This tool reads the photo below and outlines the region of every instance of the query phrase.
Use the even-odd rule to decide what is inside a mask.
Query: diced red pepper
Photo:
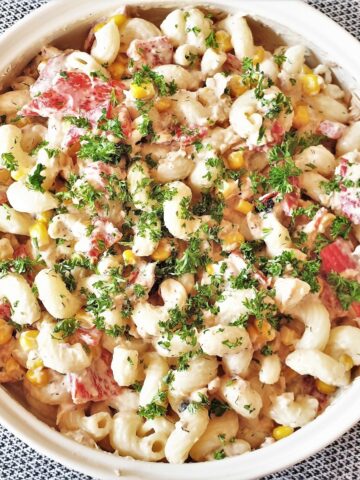
[[[71,373],[69,376],[70,390],[73,402],[76,404],[83,404],[89,401],[97,402],[107,400],[118,395],[121,391],[121,389],[114,379],[111,367],[111,362],[112,356],[107,350],[103,349],[100,357],[88,368],[80,374]]]
[[[151,68],[161,65],[171,64],[173,59],[173,46],[170,40],[165,36],[160,36],[145,40],[134,39],[131,43],[127,52],[128,57],[134,60],[133,69],[140,69],[143,65],[147,65]]]
[[[122,238],[122,234],[110,221],[98,219],[94,223],[94,228],[90,236],[90,248],[88,254],[91,258],[98,258],[101,253],[108,249]]]
[[[0,303],[0,318],[7,320],[10,320],[11,316],[11,307],[9,303]]]
[[[299,203],[299,195],[295,193],[288,193],[286,194],[285,194],[283,199],[282,204],[283,211],[286,216],[292,216],[292,214],[293,210],[297,208]]]
[[[318,127],[317,132],[331,139],[337,140],[341,137],[345,129],[345,125],[342,124],[342,123],[325,120],[320,123]]]
[[[105,112],[108,119],[115,99],[119,103],[123,98],[123,90],[125,87],[121,82],[114,80],[107,81],[97,77],[93,78],[82,72],[67,72],[62,76],[55,71],[51,79],[46,79],[45,74],[41,76],[41,89],[36,89],[36,83],[31,90],[37,92],[35,97],[20,112],[21,115],[28,116],[41,116],[47,118],[54,115],[62,117],[67,116],[75,116],[87,119],[94,125]],[[50,74],[51,70],[47,73]]]
[[[340,273],[348,269],[353,269],[358,267],[357,263],[352,255],[352,248],[350,243],[342,239],[337,239],[336,241],[326,246],[321,250],[320,255],[322,262],[322,271],[327,274],[333,272]]]

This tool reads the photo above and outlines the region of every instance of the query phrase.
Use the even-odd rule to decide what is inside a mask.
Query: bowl
[[[157,464],[126,459],[104,452],[93,450],[65,437],[39,420],[25,408],[24,400],[14,390],[0,389],[0,422],[21,439],[41,453],[69,467],[99,479],[106,480],[121,478],[125,480],[182,480],[186,479],[197,480],[225,478],[229,480],[251,480],[285,468],[313,454],[333,441],[360,420],[360,410],[355,407],[360,396],[360,380],[355,380],[351,385],[342,391],[319,417],[287,438],[267,447],[238,457],[226,458],[220,462],[190,463],[181,465]],[[360,75],[360,43],[335,23],[303,2],[296,0],[207,0],[201,4],[231,13],[240,10],[249,16],[255,39],[271,48],[284,43],[292,44],[301,42],[310,48],[313,59],[331,65],[340,84],[348,90],[360,89],[355,77]],[[53,0],[12,27],[0,39],[0,90],[6,87],[7,82],[22,69],[44,44],[51,42],[60,47],[80,46],[86,34],[86,28],[97,18],[119,7],[119,0],[76,0]],[[141,14],[146,17],[161,19],[170,8],[175,8],[179,5],[168,0],[147,1],[141,1]],[[199,5],[202,3],[185,0],[180,5]],[[137,0],[128,0],[127,5],[136,6]]]

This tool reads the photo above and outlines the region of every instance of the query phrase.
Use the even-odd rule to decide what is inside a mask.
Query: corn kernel
[[[283,425],[285,426],[279,426],[273,429],[272,435],[275,440],[280,440],[290,435],[294,432],[294,428],[287,426]]]
[[[7,185],[11,178],[10,172],[9,171],[5,169],[1,169],[0,172],[0,183]]]
[[[208,274],[209,275],[214,275],[215,271],[214,266],[212,264],[208,264],[206,267],[206,271]]]
[[[21,167],[16,170],[11,172],[11,177],[16,181],[20,180],[28,174],[28,169],[26,169]]]
[[[151,83],[143,83],[142,85],[138,85],[134,83],[130,84],[130,89],[132,94],[135,99],[148,99],[152,98],[155,94],[155,90],[153,84]]]
[[[346,370],[346,371],[350,371],[353,368],[354,364],[352,359],[349,355],[345,354],[342,354],[339,358],[339,362],[343,364]]]
[[[320,379],[316,379],[316,382],[315,382],[317,390],[321,393],[328,395],[329,395],[335,392],[336,391],[336,387],[325,383],[324,381],[323,383]]]
[[[118,27],[121,27],[127,20],[127,19],[126,15],[122,14],[117,14],[110,17],[109,21],[114,21]]]
[[[49,235],[48,234],[46,225],[43,222],[37,221],[30,227],[29,233],[30,231],[30,237],[34,240],[36,240],[39,247],[43,247],[48,245],[50,241]]]
[[[263,62],[265,54],[265,51],[263,47],[261,46],[259,47],[257,47],[255,54],[253,58],[253,64],[255,65],[260,63]]]
[[[101,22],[97,24],[93,27],[94,34],[95,33],[96,33],[103,28],[106,24],[105,22]]]
[[[254,207],[253,206],[250,202],[246,201],[247,200],[240,199],[238,203],[235,207],[235,210],[245,215],[246,215],[253,210]]]
[[[231,41],[231,37],[229,33],[224,30],[219,30],[215,32],[215,39],[218,45],[218,49],[226,53],[232,50],[233,46]]]
[[[124,64],[116,61],[117,62],[112,63],[108,68],[109,72],[110,73],[112,78],[116,80],[120,80],[124,74],[126,68]]]
[[[27,371],[26,376],[29,382],[35,386],[40,387],[47,385],[49,382],[49,374],[47,369],[35,368],[36,369],[31,369]]]
[[[166,98],[160,98],[160,99],[156,101],[154,105],[156,109],[160,112],[162,112],[166,111],[170,109],[172,105],[172,101],[170,99]]]
[[[267,320],[255,320],[255,325],[258,331],[267,341],[273,341],[276,335],[276,331],[270,324]]]
[[[135,265],[136,263],[136,257],[132,250],[125,250],[122,255],[123,255],[123,257],[125,265]]]
[[[313,74],[306,74],[301,77],[301,80],[303,91],[306,95],[312,96],[317,95],[320,91],[320,85],[319,78],[317,75]]]
[[[245,161],[243,151],[240,150],[238,151],[233,152],[228,156],[227,161],[228,165],[230,169],[235,170],[239,170],[244,167],[245,163]]]
[[[156,249],[151,256],[154,261],[164,261],[170,257],[172,249],[170,244],[168,240],[164,239],[161,239]]]
[[[238,97],[244,93],[248,90],[247,86],[243,84],[241,75],[234,75],[229,82],[228,85],[230,92],[230,94],[234,97]]]
[[[306,74],[313,74],[313,70],[308,66],[305,64],[304,64],[301,70],[301,73]]]
[[[36,219],[40,222],[45,223],[43,224],[48,224],[52,217],[53,213],[50,209],[50,211],[43,212],[39,214],[36,215]]]
[[[299,105],[295,107],[294,111],[293,126],[297,129],[307,126],[310,121],[309,107],[306,105]]]
[[[245,240],[244,236],[239,232],[233,232],[226,235],[225,236],[223,240],[223,243],[228,246],[234,244],[241,245]]]
[[[7,343],[11,340],[13,331],[13,327],[6,322],[5,320],[1,319],[0,320],[0,346],[5,344]]]
[[[36,330],[31,330],[20,333],[19,342],[20,346],[23,351],[28,352],[31,350],[35,350],[37,347],[37,338],[39,334],[40,333]]]

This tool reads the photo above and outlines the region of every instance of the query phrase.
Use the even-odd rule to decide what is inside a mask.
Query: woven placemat
[[[328,447],[317,454],[287,470],[268,476],[264,480],[360,480],[360,424]],[[0,480],[92,480],[89,477],[70,470],[55,462],[39,454],[19,440],[4,428],[0,427]],[[308,0],[311,4],[340,24],[360,40],[360,4],[358,0]],[[0,33],[31,11],[44,4],[48,0],[0,0]],[[284,9],[288,6],[284,1]],[[358,408],[357,404],[354,408]]]

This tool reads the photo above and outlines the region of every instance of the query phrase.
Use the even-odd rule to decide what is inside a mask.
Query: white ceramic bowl
[[[270,446],[239,457],[228,458],[218,462],[179,465],[157,464],[128,460],[82,446],[63,436],[34,417],[4,389],[0,389],[0,421],[20,438],[40,452],[69,467],[99,479],[148,480],[217,480],[222,477],[231,480],[250,480],[287,467],[318,451],[334,440],[360,420],[358,401],[360,394],[360,381],[355,381],[315,420],[289,437]],[[329,19],[302,2],[295,0],[206,0],[203,4],[215,6],[229,12],[241,10],[262,23],[270,26],[290,44],[300,40],[309,47],[319,60],[333,62],[339,81],[349,89],[359,88],[355,78],[360,76],[360,43]],[[97,17],[105,14],[119,7],[119,0],[54,0],[18,23],[0,38],[0,86],[5,85],[9,77],[24,66],[45,43],[54,42],[67,46],[82,38],[87,26]],[[129,5],[170,6],[172,1],[127,0]],[[278,40],[260,27],[258,34],[268,36],[268,43]],[[183,0],[182,6],[202,3]],[[180,2],[173,1],[172,6],[179,6]]]

